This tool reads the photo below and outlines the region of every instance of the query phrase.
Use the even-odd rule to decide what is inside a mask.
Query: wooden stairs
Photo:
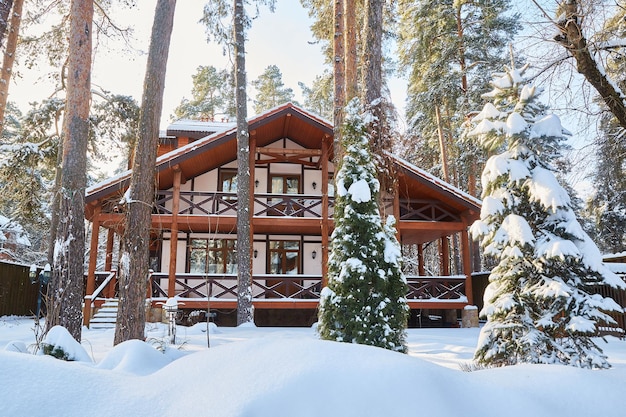
[[[106,299],[104,303],[90,319],[89,326],[90,329],[114,329],[116,325],[116,321],[119,301],[119,299]]]

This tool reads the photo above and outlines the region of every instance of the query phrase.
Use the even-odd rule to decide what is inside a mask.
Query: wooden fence
[[[5,262],[0,262],[0,316],[11,315],[18,315],[22,316],[33,315],[36,309],[38,284],[31,284],[29,277],[29,266],[22,265]]]

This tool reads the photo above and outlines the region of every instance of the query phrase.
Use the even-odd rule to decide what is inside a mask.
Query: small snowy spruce
[[[499,366],[521,363],[563,364],[586,368],[609,368],[607,358],[592,339],[602,325],[616,323],[606,312],[622,310],[612,299],[589,293],[593,289],[605,285],[623,289],[625,283],[603,266],[599,250],[582,229],[574,214],[569,195],[557,180],[551,164],[559,154],[559,144],[567,133],[556,115],[548,114],[538,100],[540,89],[523,82],[526,67],[494,75],[493,90],[484,96],[492,100],[473,120],[469,136],[477,138],[485,149],[501,152],[489,158],[482,175],[483,201],[480,219],[471,226],[471,234],[480,241],[485,254],[495,258],[497,265],[492,270],[484,297],[485,304],[481,314],[488,319],[480,334],[475,359],[480,365]]]
[[[343,147],[346,151],[336,177],[335,228],[331,237],[331,252],[329,260],[329,281],[321,295],[318,330],[322,339],[376,346],[395,351],[406,352],[406,326],[409,309],[406,300],[407,288],[405,278],[401,271],[401,252],[399,244],[395,237],[395,221],[392,216],[385,224],[381,218],[378,204],[380,185],[377,176],[377,166],[372,157],[364,120],[360,113],[359,100],[351,100],[346,110],[346,119],[342,134]]]

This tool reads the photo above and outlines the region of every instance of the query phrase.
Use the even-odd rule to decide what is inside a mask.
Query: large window
[[[237,171],[234,169],[221,169],[219,172],[219,191],[237,193]]]
[[[268,273],[273,274],[284,274],[295,275],[300,273],[300,241],[286,240],[269,241],[269,258]],[[269,278],[266,282],[267,286],[272,289],[273,293],[268,294],[267,297],[269,298],[290,296],[297,293],[302,284],[302,280],[280,279],[273,280]]]
[[[298,274],[300,271],[300,241],[284,240],[277,241],[269,241],[269,253],[270,257],[269,274]]]
[[[189,252],[188,272],[200,274],[210,273],[219,274],[233,274],[237,273],[236,248],[236,240],[230,239],[191,239],[188,246]]]
[[[271,194],[300,194],[300,175],[293,175],[273,174],[271,177]],[[269,215],[282,216],[302,216],[302,212],[299,209],[298,205],[288,197],[272,199],[271,203],[274,209],[268,212]]]
[[[299,194],[300,190],[300,175],[279,175],[273,174],[271,177],[271,192],[275,194]]]

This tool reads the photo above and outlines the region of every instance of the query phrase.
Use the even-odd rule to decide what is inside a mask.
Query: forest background
[[[553,37],[557,32],[554,25],[561,1],[489,2],[506,10],[504,16],[515,16],[519,26],[511,44],[516,61],[530,62],[536,72],[536,83],[547,90],[543,97],[549,107],[563,119],[563,125],[572,132],[565,153],[568,163],[563,171],[569,184],[580,196],[579,207],[591,225],[600,214],[592,212],[586,202],[593,198],[593,190],[603,191],[593,180],[600,175],[592,162],[603,151],[600,147],[602,112],[594,91],[575,70],[575,62],[565,54]],[[315,5],[321,2],[314,0],[278,0],[274,13],[262,7],[248,34],[247,62],[248,82],[252,88],[248,97],[255,98],[254,82],[270,64],[279,66],[285,87],[293,90],[295,100],[303,103],[301,83],[309,88],[329,67],[324,51],[324,43],[314,38],[310,28],[315,22],[302,4]],[[98,34],[94,39],[95,51],[92,76],[92,87],[106,92],[140,98],[155,1],[141,1],[131,6],[125,5],[129,1],[113,1],[108,15],[117,27],[133,29],[123,37]],[[201,65],[212,65],[219,69],[233,67],[220,44],[207,41],[206,28],[200,22],[205,1],[183,1],[177,6],[169,58],[161,121],[162,129],[170,122],[175,109],[184,97],[191,97],[192,77]],[[48,65],[43,58],[33,63],[20,54],[18,47],[17,63],[14,69],[9,98],[23,113],[27,112],[31,102],[47,100],[58,92],[58,68]],[[398,130],[403,133],[411,130],[411,121],[407,121],[407,87],[411,69],[396,71],[403,58],[397,51],[391,35],[386,42],[386,81],[391,100],[397,109]],[[585,13],[585,26],[599,29],[616,14],[621,15],[624,9],[620,2],[591,1],[579,2]],[[116,160],[100,162],[90,176],[91,181],[103,178],[124,167],[126,155],[119,149],[120,143],[99,143],[100,153],[119,156]],[[465,177],[445,178],[435,149],[426,143],[419,150],[430,158],[430,162],[402,155],[467,191]],[[25,33],[35,35],[54,23],[44,17],[39,24],[25,29]],[[615,252],[623,243],[623,234],[603,250]],[[509,51],[501,50],[501,62],[510,61]],[[608,210],[619,214],[625,210],[614,204]],[[400,1],[401,8],[422,2]],[[458,140],[457,131],[449,134],[449,141]],[[43,0],[26,1],[26,7],[33,3],[44,4]],[[492,67],[486,73],[501,71],[502,67]],[[470,193],[480,196],[480,190],[469,189]],[[402,16],[395,16],[398,22],[402,22]],[[413,27],[416,33],[422,30],[418,27]]]

